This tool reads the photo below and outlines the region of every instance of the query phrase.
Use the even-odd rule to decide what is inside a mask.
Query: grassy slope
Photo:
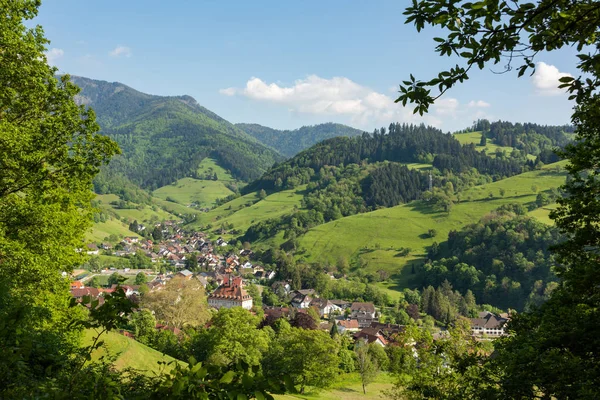
[[[163,354],[130,338],[124,336],[114,332],[110,332],[102,335],[101,339],[104,343],[103,347],[93,352],[92,359],[96,360],[105,355],[116,355],[115,365],[117,369],[133,368],[146,371],[149,374],[160,371],[159,361],[164,361],[168,362],[176,360],[171,357]],[[84,341],[84,345],[91,345],[95,333],[92,329],[85,332]]]
[[[503,146],[499,146],[493,143],[493,139],[488,139],[485,147],[479,146],[481,139],[482,131],[477,132],[461,133],[457,133],[453,135],[461,144],[467,144],[474,143],[480,151],[486,150],[486,154],[493,156],[497,150],[511,152],[515,149],[513,147]],[[528,155],[528,159],[529,158],[535,161],[536,157],[532,155]]]
[[[153,195],[165,201],[169,197],[173,199],[178,203],[184,205],[189,205],[194,202],[203,207],[212,207],[217,199],[226,197],[234,192],[228,189],[222,181],[199,180],[191,178],[183,178],[170,185],[164,186],[154,191]]]
[[[260,201],[256,202],[258,195],[253,193],[243,196],[214,209],[207,213],[200,215],[198,224],[203,225],[211,224],[213,227],[217,227],[224,223],[228,223],[233,224],[234,228],[241,231],[245,231],[253,224],[263,220],[279,217],[293,210],[294,206],[300,207],[300,203],[302,198],[302,192],[306,186],[301,186],[295,189],[283,191],[270,195]]]
[[[304,399],[327,400],[348,400],[371,399],[380,399],[385,398],[383,391],[392,389],[393,385],[393,380],[392,376],[386,373],[382,373],[378,375],[374,382],[368,385],[366,395],[363,394],[361,382],[359,374],[355,373],[343,374],[333,383],[331,388],[322,391],[310,392],[304,395],[275,395],[275,399],[281,400]]]
[[[129,221],[137,220],[139,223],[150,224],[151,220],[155,219],[159,221],[168,220],[175,220],[179,219],[177,216],[166,211],[157,206],[153,207],[146,205],[141,210],[135,209],[118,209],[109,204],[113,201],[119,201],[118,196],[113,194],[108,194],[104,195],[97,195],[96,200],[100,201],[99,208],[110,214],[116,213],[121,219],[112,218],[103,223],[95,223],[90,231],[86,235],[86,239],[93,242],[98,242],[102,241],[107,237],[114,234],[121,238],[125,236],[139,236],[133,232],[129,231],[128,227]]]
[[[300,240],[300,247],[305,250],[308,261],[324,261],[335,262],[341,255],[353,260],[358,257],[368,263],[367,269],[375,271],[382,269],[394,274],[403,271],[392,283],[387,283],[389,289],[400,289],[411,285],[410,268],[402,269],[411,262],[423,256],[434,241],[443,242],[450,230],[457,230],[467,224],[476,222],[485,214],[504,204],[515,202],[525,204],[535,201],[536,196],[531,187],[535,184],[541,191],[562,185],[566,175],[549,170],[555,166],[548,165],[544,170],[530,172],[469,190],[463,197],[471,199],[455,205],[450,213],[434,211],[426,202],[416,202],[343,218],[311,229]],[[400,247],[407,247],[413,249],[409,257],[398,257]],[[434,229],[438,232],[436,238],[430,238],[426,235],[429,229]],[[500,187],[505,190],[505,197],[499,195]],[[489,193],[493,193],[493,198],[489,198]]]
[[[164,186],[154,191],[153,195],[158,198],[164,200],[168,197],[172,198],[182,205],[188,205],[195,202],[204,207],[212,207],[217,199],[226,197],[234,192],[226,187],[226,183],[232,183],[237,182],[228,171],[219,166],[214,159],[208,158],[203,159],[198,168],[199,174],[211,174],[216,173],[218,180],[201,180],[190,178],[184,178],[177,181],[173,184]]]

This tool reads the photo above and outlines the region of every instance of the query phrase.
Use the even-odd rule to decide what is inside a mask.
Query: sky
[[[536,75],[517,78],[516,72],[494,74],[504,69],[502,64],[472,73],[470,80],[447,92],[425,116],[414,115],[410,106],[404,107],[392,101],[397,97],[398,85],[412,73],[417,79],[430,80],[439,72],[455,65],[458,60],[437,55],[433,38],[441,33],[431,28],[417,34],[413,25],[406,25],[402,13],[410,1],[306,0],[301,2],[281,1],[164,1],[104,0],[100,2],[73,0],[45,0],[34,23],[42,25],[50,43],[47,53],[47,60],[65,73],[125,84],[143,92],[158,95],[191,95],[202,105],[231,122],[257,123],[279,129],[291,129],[324,122],[338,122],[369,131],[393,122],[431,124],[445,131],[463,130],[479,118],[560,125],[569,123],[573,104],[567,100],[567,95],[557,89],[559,77],[577,73],[574,50],[538,54]]]

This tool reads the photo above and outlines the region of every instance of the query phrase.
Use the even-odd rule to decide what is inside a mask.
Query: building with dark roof
[[[490,336],[501,336],[505,334],[504,328],[507,321],[509,320],[503,316],[498,316],[490,312],[484,311],[485,312],[480,312],[478,318],[470,318],[471,326],[473,335],[477,336],[481,336],[485,335]]]

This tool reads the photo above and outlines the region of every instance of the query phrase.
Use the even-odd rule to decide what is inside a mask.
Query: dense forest
[[[422,125],[390,124],[389,129],[383,128],[374,131],[372,135],[365,133],[360,137],[348,138],[342,137],[326,140],[299,154],[286,162],[276,165],[260,178],[245,189],[246,193],[259,189],[274,190],[291,187],[309,182],[311,178],[321,167],[387,161],[406,163],[428,162],[441,171],[450,171],[454,173],[466,172],[474,168],[483,174],[487,174],[499,178],[521,173],[524,166],[515,160],[493,158],[481,153],[474,145],[463,146],[453,137],[435,128]]]
[[[362,135],[363,131],[341,124],[331,123],[320,124],[311,126],[306,126],[293,130],[278,130],[256,124],[247,124],[244,123],[235,125],[264,144],[275,149],[285,156],[291,157],[317,143],[330,138],[342,136],[350,137]]]
[[[103,133],[116,141],[122,150],[122,155],[114,158],[109,166],[113,174],[121,174],[137,185],[152,190],[184,177],[194,176],[202,159],[210,156],[237,178],[246,181],[258,178],[276,161],[281,161],[283,157],[233,125],[198,104],[190,96],[166,97],[147,95],[121,84],[75,77],[74,81],[83,89],[77,97],[78,102],[93,107]]]
[[[526,211],[521,205],[505,206],[494,212],[485,216],[476,224],[470,225],[459,231],[450,231],[447,242],[439,246],[435,245],[430,252],[431,261],[416,269],[418,282],[423,286],[439,286],[446,280],[461,293],[471,290],[479,303],[490,304],[502,309],[513,308],[520,310],[541,304],[556,286],[556,277],[553,271],[556,264],[554,256],[549,252],[549,248],[562,240],[556,227],[546,225],[524,215]]]

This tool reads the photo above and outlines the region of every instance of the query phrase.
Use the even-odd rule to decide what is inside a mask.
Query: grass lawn
[[[216,160],[209,158],[204,158],[199,165],[198,169],[198,173],[202,174],[209,173],[216,173],[217,175],[218,181],[236,181],[229,172],[217,164]]]
[[[431,164],[421,163],[405,163],[402,165],[406,165],[409,169],[420,170],[428,170],[432,168],[432,166]]]
[[[310,230],[300,238],[300,257],[305,257],[309,261],[328,261],[334,264],[342,255],[353,261],[358,258],[366,262],[368,271],[385,270],[393,276],[392,282],[379,283],[379,287],[390,292],[412,286],[411,268],[403,268],[425,256],[429,246],[435,241],[444,243],[450,230],[458,230],[468,224],[477,222],[482,216],[504,204],[513,203],[527,204],[535,201],[536,194],[531,190],[534,183],[539,191],[546,190],[561,185],[565,179],[565,172],[555,173],[550,165],[543,170],[530,172],[471,189],[464,194],[462,202],[454,205],[450,213],[433,210],[428,203],[420,201],[347,217],[318,226]],[[399,253],[401,248],[411,248],[410,256],[403,257]],[[433,239],[428,236],[428,229],[435,229],[438,233]],[[503,198],[499,193],[501,187],[506,192]]]
[[[492,139],[488,139],[486,146],[479,146],[481,139],[482,131],[476,131],[478,132],[458,133],[452,135],[462,144],[469,144],[474,143],[479,151],[485,151],[487,155],[494,156],[498,150],[505,151],[510,154],[514,149],[513,147],[505,146],[501,146],[494,144]],[[535,161],[536,157],[532,155],[528,155],[529,160],[530,159]]]
[[[95,200],[99,201],[99,208],[109,213],[116,213],[121,219],[123,224],[127,225],[129,221],[137,220],[140,223],[144,223],[148,224],[154,220],[160,221],[178,219],[176,216],[164,210],[157,205],[142,205],[140,209],[135,208],[129,209],[122,209],[114,207],[111,203],[119,200],[119,196],[112,194],[106,194],[104,195],[97,195]],[[127,234],[127,236],[135,236],[132,232],[131,234]]]
[[[200,215],[198,224],[204,225],[211,224],[215,229],[224,223],[232,224],[234,228],[243,232],[248,229],[251,225],[260,221],[272,218],[277,218],[292,211],[295,206],[299,207],[303,196],[302,192],[306,186],[301,186],[295,189],[283,191],[267,196],[266,198],[257,202],[258,194],[253,193],[243,196],[214,209],[207,213]]]
[[[556,209],[557,205],[558,204],[553,204],[546,206],[533,210],[527,214],[537,219],[541,222],[545,223],[549,225],[554,225],[554,221],[550,219],[549,215],[552,210]]]
[[[153,203],[165,210],[165,211],[174,215],[181,216],[189,214],[197,214],[195,215],[201,214],[199,210],[177,203],[167,201],[157,197],[152,198]]]
[[[116,360],[114,364],[117,369],[122,370],[128,368],[134,368],[144,371],[149,375],[160,372],[161,366],[157,363],[160,361],[170,362],[176,360],[169,356],[164,355],[159,352],[132,339],[115,332],[109,332],[102,335],[101,340],[105,343],[102,347],[96,350],[92,354],[92,359],[97,360],[103,356],[115,356]],[[90,329],[85,332],[83,343],[84,346],[91,345],[96,332]]]
[[[234,193],[226,187],[224,181],[201,180],[190,178],[183,178],[169,185],[164,186],[154,191],[153,195],[163,200],[169,198],[173,199],[178,203],[186,206],[195,203],[203,207],[209,207],[213,206],[216,200],[227,196]]]
[[[125,223],[113,218],[105,222],[101,222],[95,223],[91,229],[87,232],[86,236],[86,240],[95,243],[99,243],[105,241],[106,238],[113,234],[117,235],[120,238],[127,236],[131,236],[140,237],[135,233],[130,231]]]
[[[380,399],[385,398],[384,391],[389,390],[393,387],[393,377],[386,373],[380,373],[374,382],[370,384],[366,387],[366,396],[363,392],[360,377],[358,373],[352,373],[350,374],[344,374],[340,375],[337,381],[333,383],[330,388],[323,390],[309,392],[303,395],[298,394],[282,395],[275,395],[275,399],[281,400],[302,399],[329,400],[348,400],[371,399]]]

